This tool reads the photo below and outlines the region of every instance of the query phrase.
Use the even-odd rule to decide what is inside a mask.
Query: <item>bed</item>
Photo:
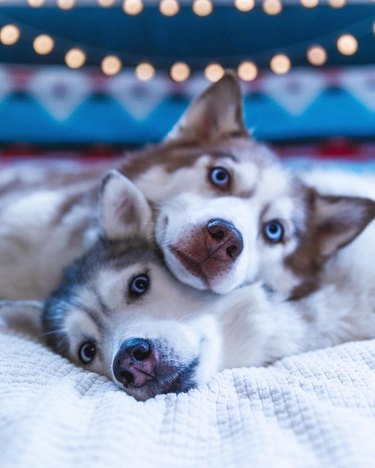
[[[246,122],[255,137],[275,145],[286,164],[301,171],[317,165],[324,169],[339,167],[349,172],[375,174],[375,69],[373,65],[373,29],[374,5],[364,2],[336,10],[326,4],[307,9],[292,1],[283,2],[283,15],[265,15],[259,5],[250,13],[237,11],[229,0],[215,2],[215,14],[204,18],[192,15],[189,1],[180,1],[181,13],[172,18],[159,16],[156,0],[142,16],[126,16],[119,9],[100,9],[92,0],[82,0],[79,8],[64,12],[47,0],[47,8],[32,8],[21,0],[3,1],[0,10],[0,28],[11,21],[19,25],[22,39],[10,47],[0,44],[0,167],[52,164],[70,170],[123,154],[123,149],[162,139],[192,99],[208,84],[200,72],[209,65],[208,58],[235,69],[250,53],[260,70],[257,80],[242,80],[245,99]],[[345,468],[375,466],[375,340],[356,342],[287,358],[267,367],[234,369],[221,372],[207,385],[184,394],[161,395],[145,402],[137,402],[103,377],[78,368],[28,336],[0,327],[0,468],[133,467],[209,468],[252,467],[303,468],[314,467]],[[193,73],[190,79],[172,80],[168,73],[183,45],[183,33],[195,38],[181,54]],[[74,71],[63,65],[63,51],[75,45],[83,46],[86,40],[88,66]],[[306,58],[306,49],[317,36],[329,52],[328,68],[313,68]],[[97,69],[103,54],[114,50],[125,65],[121,74],[105,78]],[[340,56],[335,45],[336,36],[348,29],[361,40],[358,54]],[[290,56],[294,68],[289,74],[278,76],[265,72],[273,53],[282,51]],[[52,54],[43,55],[32,52],[31,42],[39,32],[50,34],[57,45]],[[129,70],[146,60],[162,71],[146,82]],[[109,21],[122,21],[114,37],[98,29]],[[197,55],[196,47],[208,46],[213,31],[219,32],[209,48]],[[225,25],[238,21],[230,34],[221,34]],[[67,37],[66,18],[71,18],[71,37]],[[100,39],[108,41],[103,45],[95,42]],[[158,33],[165,30],[164,40]]]

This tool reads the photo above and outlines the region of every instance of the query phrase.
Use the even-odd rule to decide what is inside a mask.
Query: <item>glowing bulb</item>
[[[64,10],[68,10],[73,8],[75,6],[76,0],[57,0],[57,6],[62,9]]]
[[[347,34],[340,36],[337,41],[337,47],[340,53],[344,55],[353,55],[358,49],[358,42],[354,36]]]
[[[33,43],[33,47],[36,53],[40,54],[41,55],[46,55],[50,53],[53,50],[54,46],[54,42],[52,38],[50,36],[46,35],[39,35],[34,39]]]
[[[222,66],[216,63],[212,63],[214,64],[211,64],[206,67],[204,72],[205,76],[209,81],[214,82],[218,81],[224,74],[224,70]]]
[[[189,66],[185,63],[181,62],[177,62],[171,67],[170,74],[173,80],[177,82],[182,82],[188,79],[190,75],[191,72]]]
[[[346,5],[346,0],[328,0],[329,5],[333,8],[341,8]]]
[[[327,60],[327,53],[325,49],[323,47],[319,46],[313,46],[308,49],[307,54],[307,58],[308,60],[312,65],[319,66],[323,65]]]
[[[13,45],[19,40],[20,36],[20,31],[18,27],[14,25],[10,24],[9,24],[5,26],[0,30],[0,42],[1,42],[5,45]]]
[[[210,0],[194,0],[193,5],[192,7],[195,14],[199,16],[207,16],[212,13],[213,9],[213,8],[212,4]]]
[[[300,0],[302,5],[306,8],[312,8],[316,7],[319,3],[319,0]]]
[[[179,11],[179,5],[177,1],[178,0],[161,0],[159,7],[161,13],[166,16],[172,16],[176,15]]]
[[[36,7],[34,8],[40,7],[44,5],[46,0],[28,0],[28,4],[32,7]]]
[[[73,48],[66,53],[65,58],[65,62],[68,67],[75,69],[79,68],[84,65],[84,64],[86,60],[86,55],[82,50],[77,48]]]
[[[247,12],[251,10],[255,7],[255,0],[234,0],[234,4],[237,9],[243,12]]]
[[[264,0],[262,7],[265,13],[269,15],[275,15],[279,14],[282,10],[282,5],[280,0]]]
[[[99,5],[103,7],[110,7],[114,5],[115,1],[116,0],[97,0]]]
[[[248,61],[243,61],[239,66],[237,70],[238,75],[242,80],[247,81],[252,81],[256,78],[258,74],[258,70],[256,65],[252,62]]]
[[[117,57],[112,55],[108,55],[110,56],[107,56],[102,60],[101,67],[102,72],[107,75],[116,75],[120,71],[122,67],[122,63],[120,59]]]
[[[375,36],[375,22],[374,20],[373,27],[373,33]]]
[[[143,9],[143,5],[142,0],[125,0],[123,6],[124,11],[129,15],[136,15],[142,12]]]
[[[147,81],[153,78],[155,71],[154,67],[151,64],[147,63],[141,63],[136,67],[135,72],[136,75],[139,80],[143,81]]]
[[[277,74],[285,74],[290,70],[291,66],[291,62],[289,58],[286,55],[282,54],[278,54],[273,57],[270,62],[270,67],[273,72]]]

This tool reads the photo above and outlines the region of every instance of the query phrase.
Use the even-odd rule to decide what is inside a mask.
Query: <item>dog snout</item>
[[[131,338],[124,341],[113,362],[113,373],[116,380],[126,386],[141,387],[155,378],[155,368],[158,362],[157,352],[151,341],[141,338]]]
[[[208,234],[207,241],[207,251],[215,253],[215,257],[221,260],[225,261],[229,259],[234,260],[240,255],[243,249],[243,240],[240,231],[231,223],[225,220],[217,218],[219,219],[211,219],[207,224],[207,230]]]

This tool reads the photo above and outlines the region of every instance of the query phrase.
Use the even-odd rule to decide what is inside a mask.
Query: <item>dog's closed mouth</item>
[[[202,264],[196,261],[186,254],[175,247],[171,245],[171,251],[188,272],[194,276],[198,277],[202,280],[206,287],[209,286],[207,278],[202,268]]]
[[[158,372],[155,372],[155,376],[143,385],[123,384],[124,389],[130,394],[141,400],[154,397],[160,394],[177,393],[175,394],[188,391],[197,386],[193,376],[196,369],[199,363],[199,359],[195,358],[190,363],[172,369],[168,364],[162,365]]]
[[[232,265],[223,260],[213,252],[206,257],[200,262],[195,260],[184,252],[173,246],[169,248],[177,259],[190,274],[201,279],[206,288],[210,289],[212,281],[229,269]]]
[[[188,364],[179,368],[174,372],[161,378],[162,383],[159,394],[160,393],[164,394],[169,393],[178,393],[185,392],[197,386],[193,378],[193,375],[199,363],[199,359],[195,358]]]

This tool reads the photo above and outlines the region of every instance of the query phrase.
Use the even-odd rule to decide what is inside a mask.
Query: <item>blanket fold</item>
[[[5,468],[28,467],[136,467],[276,467],[366,467],[375,465],[375,340],[348,344],[284,359],[269,367],[227,370],[220,374],[208,385],[185,394],[161,395],[145,402],[137,402],[105,378],[78,368],[38,343],[3,330],[0,336],[0,466]]]

